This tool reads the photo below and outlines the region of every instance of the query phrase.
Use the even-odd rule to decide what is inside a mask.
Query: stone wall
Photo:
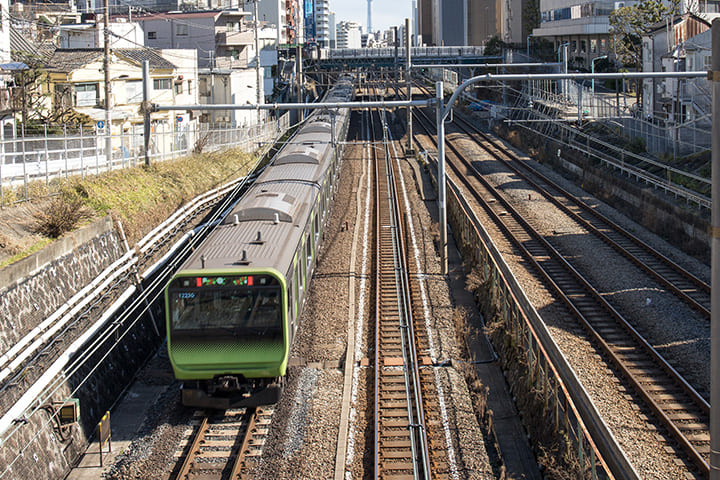
[[[109,334],[100,333],[88,343],[98,342],[98,348],[90,360],[77,367],[71,362],[58,381],[59,387],[48,401],[35,407],[28,417],[17,422],[0,440],[0,474],[6,472],[3,478],[22,479],[28,478],[53,480],[64,478],[86,449],[89,441],[95,435],[96,425],[105,412],[109,410],[147,358],[156,351],[162,340],[156,333],[150,316],[146,314],[139,318],[121,307],[119,316],[107,323],[117,329]],[[111,217],[106,217],[77,232],[66,236],[27,259],[0,270],[0,352],[5,351],[92,280],[105,268],[122,256],[124,249],[121,238],[114,232]],[[55,405],[71,398],[80,399],[80,418],[78,423],[62,427],[58,425],[53,415]],[[94,315],[98,318],[104,312],[98,311]]]
[[[75,232],[69,233],[33,255],[0,270],[0,352],[5,352],[23,337],[97,276],[101,271],[121,257],[124,252],[124,248],[118,234],[114,233],[111,216],[107,216]]]

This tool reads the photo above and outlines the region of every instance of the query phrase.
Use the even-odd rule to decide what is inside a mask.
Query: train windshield
[[[280,286],[275,278],[268,276],[248,276],[244,277],[197,277],[176,279],[168,290],[171,328],[171,334],[176,338],[187,335],[195,337],[199,335],[210,337],[259,337],[263,339],[282,337],[282,295]]]

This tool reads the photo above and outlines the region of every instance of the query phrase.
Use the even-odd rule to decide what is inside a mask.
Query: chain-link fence
[[[18,138],[0,140],[0,204],[4,204],[5,189],[12,188],[23,190],[15,200],[28,200],[32,196],[28,188],[30,183],[40,181],[48,185],[53,178],[75,175],[85,176],[122,168],[132,167],[145,162],[143,125],[139,125],[121,133],[113,134],[111,139],[112,153],[107,155],[107,137],[93,129],[83,128],[71,129],[66,126],[46,126],[42,132],[29,133],[20,130]],[[252,151],[262,143],[272,139],[289,127],[289,114],[287,113],[278,119],[257,125],[239,127],[231,124],[203,124],[193,123],[189,125],[160,123],[152,126],[148,151],[151,162],[173,159],[195,153],[213,151],[229,148],[239,148],[245,151]]]

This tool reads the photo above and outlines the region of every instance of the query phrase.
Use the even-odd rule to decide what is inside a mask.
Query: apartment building
[[[337,48],[361,48],[362,45],[360,25],[358,23],[350,21],[342,21],[337,24],[336,30],[337,42]]]
[[[326,48],[330,47],[330,4],[329,0],[315,0],[315,21],[316,43],[322,48]]]

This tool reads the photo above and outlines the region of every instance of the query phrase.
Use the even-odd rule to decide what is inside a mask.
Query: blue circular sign
[[[101,120],[97,122],[97,127],[100,129],[104,128],[104,122]]]
[[[182,123],[183,119],[183,117],[182,116],[178,116],[176,120],[177,120],[178,123]]]

